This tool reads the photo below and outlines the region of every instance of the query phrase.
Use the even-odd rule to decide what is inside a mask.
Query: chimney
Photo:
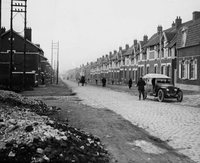
[[[200,19],[200,12],[198,11],[194,11],[193,14],[193,22],[197,20],[198,19]]]
[[[172,27],[176,26],[175,25],[174,21],[173,20]]]
[[[111,59],[112,55],[112,52],[109,52],[109,56]]]
[[[162,33],[162,26],[160,25],[158,25],[157,30],[158,35],[159,34]]]
[[[30,41],[32,41],[32,29],[30,28],[26,28],[26,39]]]
[[[119,47],[119,51],[122,51],[122,47]]]
[[[129,47],[129,46],[127,43],[125,47],[126,49],[126,51]]]
[[[1,36],[4,32],[5,33],[6,30],[5,27],[1,27]]]
[[[143,36],[143,41],[146,42],[148,41],[148,36],[146,35]]]
[[[136,45],[137,44],[137,40],[135,39],[134,38],[133,44]]]
[[[176,30],[177,29],[181,26],[182,22],[182,18],[181,20],[180,15],[178,18],[178,15],[175,21]]]

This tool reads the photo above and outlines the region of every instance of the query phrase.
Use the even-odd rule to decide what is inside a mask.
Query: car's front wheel
[[[160,89],[158,92],[158,100],[159,102],[163,102],[164,100],[164,94],[163,90]]]
[[[183,92],[181,90],[178,92],[177,101],[180,102],[183,100]]]

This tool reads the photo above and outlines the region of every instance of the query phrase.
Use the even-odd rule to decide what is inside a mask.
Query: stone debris
[[[101,143],[99,139],[90,134],[72,127],[67,124],[51,120],[48,116],[45,116],[45,113],[51,113],[57,111],[56,107],[49,107],[41,101],[39,100],[30,99],[9,91],[0,91],[0,153],[1,163],[7,162],[14,163],[21,162],[25,163],[48,162],[52,163],[59,162],[72,163],[70,162],[83,163],[105,163],[109,162],[109,156],[103,145]]]

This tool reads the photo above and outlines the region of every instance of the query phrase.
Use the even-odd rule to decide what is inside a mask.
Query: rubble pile
[[[31,101],[31,99],[25,98],[13,92],[3,91],[3,93],[0,93],[0,156],[1,160],[0,162],[25,163],[47,162],[52,163],[62,162],[69,163],[73,162],[76,163],[109,163],[109,156],[107,152],[104,148],[99,139],[90,134],[84,132],[70,126],[66,123],[62,123],[55,121],[51,120],[48,116],[41,116],[33,112],[33,110],[38,111],[38,105],[43,109],[41,103],[38,101]],[[31,110],[25,107],[22,106],[31,106]],[[19,106],[13,106],[13,104],[17,104]],[[35,105],[36,109],[33,109]]]
[[[30,110],[31,111],[41,115],[50,113],[55,112],[58,110],[60,109],[54,106],[50,107],[48,106],[40,100],[33,99],[24,97],[19,94],[15,93],[11,91],[8,91],[0,90],[0,102],[2,102],[10,105],[17,106],[21,106],[29,108]]]

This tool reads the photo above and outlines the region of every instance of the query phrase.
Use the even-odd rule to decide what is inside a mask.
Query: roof
[[[32,42],[27,39],[26,38],[26,42],[30,43],[30,44],[39,50],[43,52],[43,50],[38,46]],[[16,32],[16,31],[13,30],[13,33],[22,38],[23,40],[24,38],[24,37]],[[1,35],[1,37],[7,34],[8,33],[10,33],[10,29],[8,30],[4,33]]]
[[[174,37],[166,47],[167,49],[169,47],[170,48],[174,46],[176,44],[177,40],[177,33]]]
[[[200,19],[197,20],[189,25],[187,26],[182,27],[179,31],[178,33],[177,40],[177,48],[192,46],[200,44]],[[182,31],[184,28],[187,29],[187,33],[185,45],[183,47],[182,42],[182,38],[183,34],[182,32],[184,31]]]
[[[131,47],[126,50],[126,51],[123,55],[127,56],[125,55],[131,55],[133,52],[134,45],[131,46]]]
[[[143,46],[146,47],[147,47],[159,44],[160,40],[160,34],[156,33],[148,40],[150,41],[146,42],[148,43]],[[168,35],[170,38],[169,33],[177,33],[177,30],[175,26],[172,27],[162,31],[169,34]],[[180,28],[179,29],[183,26],[185,26],[190,24],[194,21],[191,20],[189,21],[188,21],[184,23],[182,23]]]
[[[150,78],[165,78],[169,79],[169,77],[167,75],[161,74],[150,73],[145,75],[144,74],[143,79]]]
[[[176,32],[165,32],[165,36],[166,36],[168,42],[169,42],[173,39],[176,34]]]

